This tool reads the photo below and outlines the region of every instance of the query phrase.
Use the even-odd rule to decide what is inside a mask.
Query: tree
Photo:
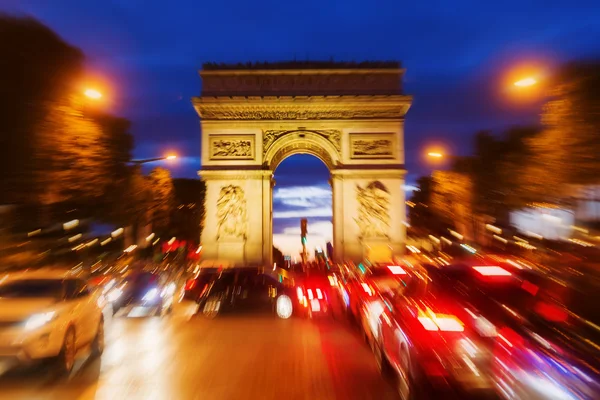
[[[408,214],[411,227],[417,229],[434,230],[435,220],[432,215],[431,208],[431,200],[432,176],[422,176],[416,181],[418,189],[414,191],[409,204]]]
[[[523,185],[522,196],[530,201],[559,203],[567,201],[572,189],[569,185],[580,185],[599,184],[600,177],[600,98],[600,62],[574,63],[565,66],[557,73],[547,101],[542,110],[541,120],[544,129],[542,133],[527,142],[532,155],[531,163],[525,171]]]
[[[33,19],[0,15],[0,34],[5,39],[0,42],[0,72],[5,79],[0,88],[0,176],[0,203],[30,204],[34,206],[49,205],[55,208],[58,203],[68,203],[73,206],[103,216],[110,207],[106,193],[117,193],[124,190],[127,178],[127,167],[133,142],[128,132],[129,122],[125,119],[99,114],[82,94],[80,85],[83,80],[83,53],[66,43],[47,27]]]
[[[204,216],[204,203],[206,188],[204,181],[196,179],[191,179],[175,178],[173,182],[175,202],[176,207],[174,208],[171,222],[174,235],[195,243],[199,242]]]
[[[0,55],[0,70],[3,80],[0,90],[0,203],[26,203],[39,198],[45,191],[39,182],[47,165],[47,160],[38,153],[41,143],[40,132],[52,133],[53,129],[49,126],[45,129],[39,129],[51,120],[60,119],[58,115],[50,116],[51,110],[57,111],[57,100],[62,99],[74,90],[73,82],[83,72],[83,55],[81,51],[67,44],[46,26],[31,18],[18,18],[0,14]]]
[[[150,219],[149,212],[151,205],[153,193],[150,181],[143,175],[139,166],[135,166],[130,168],[126,176],[126,181],[121,192],[119,197],[115,197],[120,204],[111,211],[112,222],[122,225],[131,226],[137,226],[148,223]]]
[[[440,220],[455,226],[460,232],[465,232],[467,237],[473,239],[473,220],[474,216],[473,205],[473,182],[470,176],[466,174],[452,171],[435,171],[432,178],[431,193],[431,210]]]
[[[474,212],[481,215],[487,215],[497,219],[506,220],[510,210],[524,206],[524,201],[519,197],[518,193],[522,184],[522,175],[523,167],[529,164],[530,154],[526,143],[540,133],[538,127],[512,127],[498,137],[487,130],[477,133],[474,140],[475,147],[474,156],[460,158],[455,164],[453,170],[468,174],[473,180],[473,197]]]
[[[36,127],[38,136],[36,154],[39,161],[44,163],[35,169],[38,176],[37,181],[40,191],[38,199],[41,204],[53,204],[71,200],[83,202],[102,197],[111,180],[107,169],[112,163],[101,128],[94,120],[85,116],[74,95],[54,101],[43,121]]]
[[[167,229],[169,227],[171,215],[174,204],[174,194],[173,183],[169,172],[166,168],[157,167],[151,171],[148,177],[152,193],[151,199],[150,214],[151,222],[154,229],[161,230]]]

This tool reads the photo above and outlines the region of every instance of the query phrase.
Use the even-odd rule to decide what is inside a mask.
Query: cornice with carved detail
[[[271,96],[259,97],[199,97],[193,99],[193,103],[200,117],[204,120],[329,120],[352,119],[403,119],[410,106],[413,99],[409,96],[397,95],[399,96],[335,96],[275,97]]]

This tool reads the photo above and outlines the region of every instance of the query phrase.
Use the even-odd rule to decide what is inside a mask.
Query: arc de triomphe
[[[402,93],[402,71],[398,63],[320,63],[316,64],[291,62],[238,67],[206,65],[200,73],[202,80],[202,95],[193,99],[194,106],[201,119],[202,137],[201,169],[199,174],[206,184],[205,218],[201,241],[205,259],[222,260],[245,265],[272,265],[272,214],[273,174],[278,165],[287,157],[298,153],[311,154],[321,159],[330,170],[333,201],[333,243],[335,260],[361,261],[365,258],[388,258],[403,251],[405,235],[404,162],[403,132],[405,115],[413,98]]]

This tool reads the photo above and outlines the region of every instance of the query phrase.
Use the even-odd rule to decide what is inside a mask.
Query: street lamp
[[[429,152],[428,151],[427,156],[434,158],[442,158],[445,156],[442,153],[438,152]]]
[[[136,165],[139,165],[152,162],[166,160],[172,160],[177,158],[177,156],[172,154],[166,156],[153,158],[137,160],[131,160],[130,162]]]

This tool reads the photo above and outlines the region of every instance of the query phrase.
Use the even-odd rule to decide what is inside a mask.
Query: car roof
[[[32,270],[27,270],[9,273],[4,276],[5,277],[0,277],[0,283],[21,280],[61,280],[76,277],[74,273],[68,269],[54,268],[44,268],[40,269]]]

